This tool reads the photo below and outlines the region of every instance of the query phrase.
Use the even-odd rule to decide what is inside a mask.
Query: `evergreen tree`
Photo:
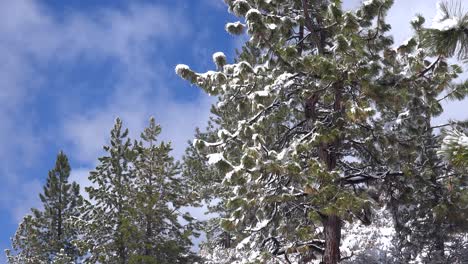
[[[123,129],[122,121],[118,117],[111,132],[110,146],[105,146],[106,156],[99,158],[100,164],[90,174],[89,178],[95,185],[86,189],[93,203],[89,204],[80,221],[83,237],[75,243],[82,244],[82,250],[89,253],[85,261],[87,263],[120,263],[124,264],[177,263],[190,263],[198,259],[190,250],[191,243],[190,236],[195,236],[193,218],[187,213],[180,213],[181,207],[187,205],[189,201],[183,180],[179,175],[180,166],[170,155],[171,147],[170,143],[158,142],[157,138],[161,131],[161,127],[151,118],[149,127],[141,134],[141,140],[132,142],[128,136],[128,129]],[[184,226],[180,221],[181,217],[187,222]]]
[[[443,112],[441,102],[446,99],[461,100],[468,94],[466,83],[455,84],[453,80],[463,72],[459,66],[449,64],[447,60],[458,50],[458,57],[462,59],[466,44],[463,36],[458,36],[468,20],[466,15],[456,18],[448,12],[447,4],[438,3],[438,13],[432,23],[431,28],[424,28],[424,18],[418,15],[411,21],[415,35],[398,47],[397,52],[387,52],[387,64],[390,69],[404,73],[397,83],[403,90],[398,98],[399,103],[385,109],[383,116],[388,122],[384,125],[390,128],[386,134],[387,143],[382,149],[388,164],[403,171],[406,177],[391,178],[386,181],[385,186],[397,233],[397,257],[399,262],[410,262],[418,259],[426,263],[458,263],[454,259],[458,252],[454,244],[466,231],[467,224],[466,175],[462,172],[456,170],[436,154],[443,141],[437,127],[432,125],[432,120]],[[443,34],[445,39],[444,49],[438,44]]]
[[[378,55],[393,42],[383,34],[390,28],[383,19],[391,1],[369,1],[355,13],[341,11],[340,1],[227,1],[231,11],[246,19],[246,26],[240,22],[227,24],[227,31],[236,34],[246,28],[251,38],[236,64],[226,64],[226,58],[218,53],[213,57],[219,71],[199,74],[184,65],[177,65],[176,72],[182,77],[203,88],[206,92],[220,96],[219,103],[213,111],[221,128],[218,132],[217,142],[211,143],[199,139],[193,143],[200,149],[216,148],[216,152],[208,151],[209,162],[215,164],[224,175],[223,183],[231,194],[225,203],[230,215],[221,221],[224,228],[237,233],[236,238],[255,247],[269,248],[270,256],[301,254],[305,262],[322,254],[324,263],[337,263],[340,259],[339,247],[342,221],[360,218],[366,221],[366,213],[371,201],[357,184],[386,175],[402,174],[377,165],[373,157],[378,156],[371,142],[374,110],[370,108],[382,94],[376,94],[383,87],[378,82],[382,58]]]
[[[193,219],[188,213],[184,214],[180,213],[180,208],[188,203],[187,191],[179,174],[181,166],[170,156],[171,144],[163,142],[158,143],[157,138],[161,132],[161,128],[152,117],[148,126],[141,135],[141,141],[135,144],[138,153],[134,164],[136,176],[134,186],[135,199],[132,210],[134,212],[137,225],[137,232],[132,235],[137,238],[137,250],[130,260],[130,263],[190,263],[195,259],[189,248],[191,244],[189,237],[192,233],[192,223]],[[179,221],[179,216],[188,222],[184,227]]]
[[[229,210],[224,207],[226,200],[229,196],[229,189],[222,184],[224,176],[216,167],[208,165],[208,158],[197,150],[193,144],[189,141],[189,147],[187,147],[183,160],[183,177],[187,180],[186,184],[191,191],[191,195],[197,206],[208,205],[208,212],[218,216],[205,222],[203,226],[203,230],[206,234],[208,240],[201,246],[205,252],[218,251],[222,248],[231,248],[232,237],[230,233],[222,229],[219,224],[219,217],[227,217]],[[210,121],[206,132],[202,132],[198,129],[196,129],[195,137],[209,142],[216,140],[216,130]],[[224,260],[229,262],[229,259]]]
[[[86,263],[120,263],[124,264],[128,263],[133,241],[133,234],[136,229],[135,224],[131,220],[130,208],[132,208],[133,196],[132,182],[135,174],[133,164],[135,156],[133,145],[128,137],[128,129],[123,129],[121,120],[117,118],[111,133],[109,146],[103,146],[108,155],[99,158],[100,163],[94,171],[90,172],[89,179],[94,185],[86,188],[90,198],[93,203],[88,208],[84,219],[88,219],[84,227],[84,236],[83,240],[87,241],[89,253]]]
[[[77,238],[78,232],[70,222],[71,218],[80,215],[79,207],[83,205],[83,199],[80,193],[78,184],[74,182],[69,184],[70,168],[68,159],[64,153],[60,152],[57,157],[55,167],[49,173],[43,193],[39,195],[43,205],[43,210],[32,208],[32,216],[26,216],[13,240],[13,247],[20,253],[15,257],[9,255],[10,263],[21,263],[14,260],[34,255],[34,261],[49,263],[61,252],[74,261],[78,260],[79,254],[77,249],[71,242]]]
[[[15,264],[38,264],[47,263],[47,252],[45,252],[42,242],[42,237],[39,230],[40,230],[37,225],[38,223],[35,218],[31,215],[26,215],[23,219],[18,228],[12,240],[12,245],[13,251],[10,249],[5,250],[7,257],[8,263]]]
[[[246,29],[250,37],[236,63],[228,64],[225,56],[217,52],[213,57],[218,70],[200,74],[183,65],[176,66],[176,74],[220,98],[213,110],[218,131],[215,138],[194,140],[194,145],[200,153],[207,153],[208,163],[216,164],[222,183],[222,203],[227,214],[220,222],[224,229],[233,233],[238,247],[245,246],[269,250],[256,258],[271,261],[281,254],[288,262],[292,255],[301,255],[294,260],[306,262],[321,255],[324,263],[337,263],[341,259],[339,247],[343,222],[357,220],[366,224],[371,224],[371,208],[387,203],[393,212],[401,255],[398,261],[408,262],[428,252],[428,261],[444,258],[444,246],[449,240],[449,227],[459,222],[447,210],[453,209],[460,213],[464,200],[456,199],[465,188],[462,182],[453,193],[446,186],[450,169],[445,168],[436,152],[441,143],[430,121],[443,111],[440,100],[454,89],[452,82],[461,72],[460,66],[448,64],[446,56],[433,57],[435,51],[423,41],[427,31],[422,30],[423,19],[420,15],[412,21],[416,35],[395,49],[391,48],[392,38],[385,33],[391,28],[385,21],[385,14],[392,4],[389,0],[367,0],[354,12],[343,12],[339,1],[263,1],[237,0],[226,2],[231,12],[245,19],[245,23],[227,23],[226,28],[231,34],[240,34]],[[464,92],[455,92],[463,99]]]

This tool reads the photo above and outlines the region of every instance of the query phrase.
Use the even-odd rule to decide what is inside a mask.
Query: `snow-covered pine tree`
[[[468,136],[466,133],[462,132],[460,128],[458,130],[457,128],[448,130],[444,134],[443,143],[441,149],[439,150],[439,154],[443,155],[452,165],[462,170],[466,170],[468,167]]]
[[[386,81],[393,76],[383,76],[384,50],[389,49],[393,41],[384,34],[390,29],[384,18],[393,1],[378,0],[367,1],[355,12],[343,12],[339,1],[279,1],[228,0],[229,10],[247,22],[227,23],[226,28],[231,34],[238,34],[247,29],[250,39],[236,63],[228,65],[224,54],[216,53],[213,58],[219,70],[198,74],[185,65],[178,65],[175,73],[203,89],[209,94],[219,96],[219,102],[213,110],[219,130],[215,141],[195,140],[194,145],[202,152],[208,153],[209,163],[216,164],[223,177],[223,186],[228,190],[224,204],[229,214],[221,223],[224,229],[236,234],[237,244],[255,249],[269,248],[269,253],[260,255],[257,259],[274,259],[281,255],[287,260],[289,255],[302,255],[302,261],[308,261],[321,255],[324,263],[337,263],[341,258],[339,250],[342,220],[359,219],[369,224],[369,210],[372,200],[367,194],[365,182],[402,175],[402,171],[393,171],[378,162],[381,152],[373,143],[379,135],[374,133],[377,122],[373,107],[380,105],[379,99],[395,92]]]
[[[128,263],[130,254],[135,241],[133,239],[133,233],[137,230],[135,224],[132,220],[131,209],[133,200],[134,190],[132,185],[135,174],[133,162],[136,155],[133,145],[128,137],[128,129],[122,128],[122,122],[118,117],[111,132],[110,141],[110,145],[104,147],[107,155],[99,158],[99,164],[94,171],[90,172],[89,178],[93,185],[86,188],[92,203],[88,208],[83,218],[86,221],[83,226],[84,237],[80,241],[86,241],[88,253],[85,263],[119,263],[124,264]]]
[[[124,129],[121,121],[118,117],[111,132],[110,145],[103,148],[108,154],[99,158],[100,164],[90,174],[89,179],[93,182],[93,186],[86,188],[91,200],[82,215],[75,220],[81,231],[82,237],[75,242],[86,255],[83,263],[192,263],[198,259],[190,250],[191,242],[189,237],[199,235],[194,231],[196,222],[188,213],[182,213],[180,209],[191,201],[185,186],[184,179],[179,175],[180,166],[170,154],[172,144],[164,142],[158,142],[157,138],[162,130],[152,117],[149,126],[144,130],[139,141],[133,141],[128,137],[129,129]],[[186,222],[182,225],[181,218]]]
[[[397,238],[397,249],[396,256],[400,262],[417,261],[427,263],[454,263],[457,250],[454,243],[466,230],[467,223],[466,219],[467,207],[466,175],[455,170],[436,154],[443,140],[437,130],[440,126],[432,124],[434,118],[444,112],[441,103],[446,98],[458,100],[465,98],[468,93],[465,84],[455,84],[454,80],[462,73],[461,67],[448,63],[449,56],[456,54],[461,58],[466,55],[465,44],[459,30],[467,25],[468,19],[466,15],[455,18],[447,12],[448,8],[443,3],[439,3],[438,13],[430,28],[424,27],[424,18],[418,15],[411,21],[415,34],[395,50],[386,52],[386,67],[388,71],[402,73],[392,85],[398,89],[398,93],[393,97],[399,100],[380,110],[385,130],[385,143],[381,146],[385,164],[389,164],[391,168],[404,172],[405,177],[387,178],[384,185],[390,208],[393,215]],[[443,35],[447,42],[443,51],[438,43]],[[461,39],[461,43],[456,42]]]
[[[47,252],[45,252],[42,241],[42,237],[39,231],[38,224],[35,218],[31,215],[26,215],[23,219],[19,225],[17,230],[12,240],[12,249],[5,250],[6,255],[8,263],[13,264],[43,264],[47,263]]]
[[[141,135],[141,141],[135,143],[137,155],[134,164],[135,168],[134,199],[132,211],[137,224],[137,231],[131,235],[137,240],[137,249],[130,259],[130,263],[158,263],[162,264],[181,263],[191,263],[195,261],[195,256],[190,251],[191,242],[189,236],[198,234],[193,232],[193,218],[187,213],[180,212],[181,207],[187,205],[190,200],[183,180],[180,176],[180,166],[170,154],[172,144],[157,140],[162,128],[156,124],[155,119],[151,117],[149,125]],[[187,222],[184,226],[179,221],[179,216]]]
[[[224,174],[215,167],[208,164],[208,158],[197,150],[190,141],[183,158],[183,177],[187,180],[186,183],[190,191],[193,202],[192,204],[198,206],[207,205],[208,212],[218,216],[207,221],[201,227],[206,234],[207,240],[201,246],[203,252],[219,251],[220,248],[227,248],[231,247],[232,238],[230,233],[222,229],[219,224],[219,217],[226,216],[229,210],[224,207],[226,201],[229,197],[229,189],[223,185]],[[196,128],[195,137],[209,142],[216,140],[216,129],[214,124],[210,121],[204,133]],[[224,260],[229,262],[229,259]]]
[[[65,253],[64,250],[61,250],[58,254],[57,253],[51,263],[54,264],[73,264],[75,263],[72,258]]]
[[[61,252],[75,262],[79,256],[77,248],[71,242],[77,238],[78,233],[74,226],[70,224],[69,220],[73,217],[80,215],[79,207],[83,204],[83,199],[79,190],[79,185],[75,182],[69,183],[70,167],[67,156],[61,151],[57,157],[55,167],[50,171],[42,194],[39,195],[43,205],[43,209],[32,208],[32,216],[26,216],[19,228],[17,233],[13,239],[13,247],[19,253],[15,256],[9,255],[8,258],[11,263],[23,263],[24,258],[33,257],[32,262],[36,261],[40,262],[49,263]]]

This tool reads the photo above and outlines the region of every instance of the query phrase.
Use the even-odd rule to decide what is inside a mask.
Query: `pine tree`
[[[229,210],[223,206],[229,196],[229,189],[224,187],[223,183],[224,174],[215,167],[208,164],[208,158],[196,149],[192,142],[190,141],[183,158],[183,177],[187,180],[186,184],[191,191],[191,196],[194,201],[195,206],[208,205],[208,212],[217,216],[212,219],[205,222],[203,226],[203,230],[206,234],[208,240],[201,246],[205,252],[218,251],[222,248],[231,248],[232,237],[230,233],[222,229],[219,225],[219,217],[227,217]],[[202,132],[196,128],[195,138],[210,142],[216,140],[216,130],[214,125],[210,122],[206,132]],[[229,259],[224,260],[229,262]]]
[[[9,249],[6,250],[7,259],[8,263],[15,264],[36,264],[47,263],[47,252],[45,252],[42,242],[42,237],[38,228],[36,219],[31,215],[26,215],[23,219],[18,228],[12,240],[12,246],[13,250]]]
[[[124,264],[128,263],[133,241],[132,234],[136,229],[135,225],[131,220],[130,208],[132,208],[134,199],[130,197],[133,195],[132,182],[135,174],[133,164],[135,156],[133,145],[128,137],[128,129],[123,129],[121,120],[117,118],[111,133],[109,146],[103,146],[108,155],[99,158],[100,163],[94,171],[90,172],[89,179],[94,185],[86,188],[90,198],[93,203],[89,206],[85,215],[88,220],[84,228],[84,239],[88,244],[89,255],[85,263],[120,263]]]
[[[342,11],[339,1],[243,1],[227,1],[231,11],[245,19],[246,23],[230,23],[226,27],[229,32],[235,34],[246,28],[251,38],[236,63],[227,65],[226,58],[217,53],[213,57],[219,71],[199,74],[184,65],[177,65],[176,72],[182,77],[199,86],[210,94],[219,96],[219,103],[213,110],[220,128],[216,142],[195,141],[194,145],[201,151],[208,150],[209,162],[215,164],[224,175],[223,184],[232,193],[225,204],[230,214],[221,222],[224,228],[237,234],[238,242],[243,239],[243,244],[252,244],[259,248],[269,248],[270,256],[297,254],[303,255],[302,261],[307,261],[322,254],[324,263],[337,263],[340,259],[339,249],[342,220],[362,219],[366,223],[371,202],[360,183],[402,173],[377,164],[375,160],[379,155],[372,142],[375,111],[371,107],[385,93],[380,75],[383,58],[379,54],[393,42],[383,34],[390,28],[383,18],[392,1],[368,1],[355,13]]]
[[[84,202],[79,190],[79,185],[75,182],[69,183],[70,167],[68,159],[64,153],[60,152],[57,157],[55,167],[49,173],[43,193],[39,195],[43,205],[43,210],[32,208],[32,216],[26,216],[13,240],[13,244],[16,250],[20,251],[16,257],[31,256],[30,250],[34,252],[34,259],[47,263],[51,262],[60,251],[75,262],[79,256],[79,252],[72,242],[78,237],[78,232],[70,222],[72,218],[80,214],[79,208]],[[14,257],[10,257],[10,262],[15,264]]]
[[[135,144],[138,153],[134,165],[136,174],[134,188],[135,199],[132,210],[134,212],[137,225],[137,232],[132,235],[138,238],[137,251],[130,259],[130,263],[190,263],[195,259],[189,248],[191,244],[189,236],[193,234],[191,223],[194,219],[188,213],[184,214],[179,211],[182,206],[186,206],[188,202],[186,189],[180,176],[180,165],[170,155],[171,143],[159,142],[157,138],[161,132],[161,128],[152,117],[148,126],[141,135],[141,141]],[[179,221],[179,216],[188,222],[184,227]]]
[[[397,52],[387,54],[389,68],[406,74],[396,83],[404,89],[398,98],[399,102],[395,107],[387,107],[385,112],[386,126],[391,128],[386,137],[388,142],[384,148],[384,157],[390,160],[387,163],[400,168],[406,176],[386,180],[387,193],[397,232],[397,249],[396,255],[400,262],[409,262],[418,259],[426,263],[455,263],[454,258],[457,254],[455,243],[466,230],[466,194],[466,176],[455,170],[436,153],[443,141],[437,130],[438,126],[432,126],[432,120],[443,112],[441,102],[446,99],[461,100],[468,94],[465,83],[455,85],[454,80],[463,72],[459,66],[448,64],[448,56],[454,56],[458,50],[457,57],[462,58],[466,44],[463,35],[463,30],[468,20],[466,15],[455,18],[449,13],[446,4],[439,3],[438,13],[433,21],[431,28],[423,28],[424,18],[418,15],[411,21],[415,35],[398,47]],[[446,41],[443,50],[438,41]]]
[[[461,183],[453,193],[445,187],[450,170],[445,168],[436,154],[440,141],[430,121],[443,111],[440,101],[445,93],[464,98],[465,94],[451,83],[461,72],[460,66],[448,64],[446,55],[433,59],[434,50],[425,43],[426,31],[421,28],[424,20],[420,15],[412,21],[416,34],[396,49],[391,48],[392,38],[385,33],[391,28],[385,21],[385,15],[393,1],[379,0],[366,1],[354,12],[343,12],[339,1],[258,1],[239,0],[227,2],[230,11],[243,18],[245,22],[228,23],[225,28],[234,35],[247,30],[250,38],[234,64],[227,64],[226,58],[217,52],[213,57],[218,70],[200,74],[183,65],[176,66],[177,74],[220,99],[212,111],[219,129],[215,140],[198,139],[193,142],[200,153],[208,154],[208,162],[217,165],[226,195],[222,202],[228,214],[221,222],[224,229],[234,233],[236,243],[269,250],[266,260],[282,254],[288,262],[289,255],[301,255],[301,261],[308,261],[320,254],[324,263],[337,263],[341,258],[339,248],[343,222],[357,220],[371,224],[371,208],[387,204],[393,212],[403,263],[428,253],[428,262],[444,256],[444,244],[450,240],[448,228],[457,222],[454,217],[446,214],[448,207],[460,211],[463,206],[462,194],[465,187]],[[466,43],[462,42],[455,48],[461,50]],[[413,231],[419,235],[407,236]],[[450,205],[451,198],[458,202]]]
[[[190,201],[183,179],[179,176],[180,166],[170,155],[171,143],[158,142],[157,138],[161,131],[161,127],[152,118],[149,125],[141,135],[141,141],[132,141],[128,136],[128,129],[124,129],[121,121],[118,117],[111,132],[110,145],[103,148],[108,154],[99,158],[100,164],[90,174],[89,178],[95,185],[86,189],[92,202],[88,206],[78,222],[84,236],[75,243],[82,245],[82,250],[89,253],[86,257],[85,263],[132,263],[136,264],[165,263],[190,263],[198,259],[190,250],[191,243],[190,236],[197,236],[195,230],[195,223],[189,213],[183,213],[179,210]],[[179,219],[183,219],[188,223],[182,224]]]

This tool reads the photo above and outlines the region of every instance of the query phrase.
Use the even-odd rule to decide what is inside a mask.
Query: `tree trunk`
[[[340,253],[341,229],[341,220],[335,213],[330,215],[324,215],[323,220],[325,243],[325,249],[323,257],[323,264],[337,264],[340,260]],[[319,148],[319,157],[324,164],[326,164],[328,170],[330,171],[334,170],[337,164],[338,156],[337,151],[340,147],[342,139],[339,136],[330,143],[323,143]],[[332,126],[342,129],[343,123],[337,119],[342,115],[344,111],[344,106],[342,102],[342,83],[339,82],[334,85],[335,96],[333,109],[336,114],[336,116]]]
[[[323,264],[335,264],[339,262],[340,258],[341,223],[341,219],[335,214],[321,216],[324,228],[325,246],[325,250],[323,256]],[[319,12],[313,12],[314,20],[311,16],[310,3],[321,8],[325,7],[327,1],[320,1],[301,0],[305,20],[303,26],[311,32],[316,32],[312,36],[317,48],[319,54],[323,55],[325,48],[326,32],[322,26],[322,18]],[[334,170],[337,164],[338,156],[337,151],[341,146],[342,138],[337,138],[330,142],[322,142],[318,148],[318,156],[322,163],[326,165],[328,171]],[[331,123],[330,129],[336,128],[341,129],[343,126],[343,121],[340,121],[340,117],[342,117],[344,112],[344,107],[342,95],[343,83],[339,81],[334,84],[334,102],[333,106],[334,114],[332,117],[334,119]],[[312,124],[317,117],[318,113],[316,109],[322,94],[316,93],[306,99],[305,105],[305,116]],[[329,201],[333,203],[335,201]]]
[[[335,215],[331,215],[327,216],[324,216],[323,222],[325,238],[325,251],[323,257],[323,264],[337,264],[340,260],[340,248],[339,250],[341,235],[341,221],[339,217]]]

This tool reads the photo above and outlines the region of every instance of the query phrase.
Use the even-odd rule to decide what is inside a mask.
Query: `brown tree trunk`
[[[340,260],[340,248],[339,250],[341,235],[341,220],[338,216],[334,215],[324,216],[323,222],[325,238],[325,249],[323,257],[323,264],[337,264]]]
[[[324,215],[322,220],[324,228],[325,245],[325,249],[322,261],[325,264],[337,264],[340,260],[340,253],[341,229],[341,220],[336,214],[332,214],[328,215]],[[337,164],[338,156],[337,151],[340,147],[342,139],[340,137],[333,139],[333,142],[320,144],[318,152],[320,160],[326,165],[328,170],[330,171],[334,170]],[[339,82],[334,85],[335,97],[333,109],[336,114],[337,114],[333,123],[333,127],[341,128],[343,126],[342,122],[338,120],[338,117],[342,115],[344,111],[344,106],[342,102],[342,84]]]
[[[323,256],[323,264],[337,264],[340,260],[340,249],[339,249],[341,237],[341,219],[335,214],[321,216],[324,228],[325,244],[325,250]],[[313,41],[317,47],[318,53],[323,55],[325,49],[326,31],[322,29],[322,19],[319,12],[313,13],[314,19],[311,16],[311,4],[322,7],[325,6],[325,2],[318,0],[314,1],[306,0],[301,1],[305,18],[303,26],[311,32],[316,32],[312,35]],[[337,138],[331,142],[324,142],[319,145],[318,150],[318,156],[322,163],[326,165],[327,169],[330,171],[334,170],[337,164],[338,156],[336,151],[340,148],[342,140]],[[335,113],[333,122],[330,129],[343,127],[343,122],[338,119],[344,114],[344,106],[342,96],[343,85],[341,81],[334,84],[334,100],[333,109]],[[318,112],[316,109],[321,96],[318,92],[306,99],[305,105],[305,117],[313,122],[317,118]]]

